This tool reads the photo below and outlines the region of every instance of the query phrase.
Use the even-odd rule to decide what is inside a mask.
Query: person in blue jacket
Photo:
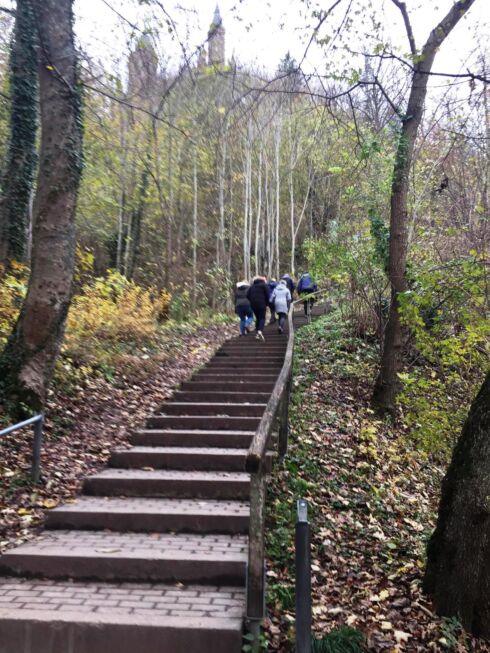
[[[301,276],[297,288],[298,295],[307,295],[315,292],[318,290],[318,286],[313,280],[311,276],[308,272],[304,272]],[[314,298],[310,298],[303,301],[304,308],[304,312],[306,316],[310,313],[314,303]]]

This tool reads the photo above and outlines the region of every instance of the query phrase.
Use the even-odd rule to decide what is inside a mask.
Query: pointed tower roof
[[[217,26],[221,25],[222,21],[221,15],[220,14],[219,5],[217,4],[215,9],[213,18],[212,25],[217,27]]]

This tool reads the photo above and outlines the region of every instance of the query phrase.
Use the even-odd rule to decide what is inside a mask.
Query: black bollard
[[[309,525],[307,515],[307,502],[303,499],[299,499],[297,503],[297,518],[295,536],[296,589],[296,653],[311,653],[311,630],[312,616],[311,593],[311,567],[310,534]]]

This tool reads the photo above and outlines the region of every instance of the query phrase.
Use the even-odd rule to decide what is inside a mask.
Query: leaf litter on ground
[[[441,619],[432,612],[430,602],[421,589],[425,560],[425,545],[434,525],[444,464],[420,454],[402,425],[380,420],[371,409],[369,401],[378,356],[375,348],[365,341],[351,337],[336,315],[330,315],[297,332],[294,390],[290,410],[291,430],[288,454],[272,475],[267,498],[268,616],[266,627],[270,650],[280,653],[294,651],[294,529],[296,500],[302,497],[308,499],[311,524],[312,561],[313,627],[317,640],[325,638],[326,646],[317,650],[345,651],[354,649],[332,645],[347,626],[363,634],[364,645],[354,650],[396,653],[415,652],[490,652],[488,645],[463,633],[455,621]]]

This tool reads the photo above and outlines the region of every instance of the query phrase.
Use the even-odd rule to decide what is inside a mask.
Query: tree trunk
[[[147,154],[145,158],[144,167],[141,173],[140,183],[137,192],[137,203],[131,214],[130,225],[127,236],[127,251],[126,276],[129,280],[133,279],[139,255],[141,239],[141,227],[144,215],[145,208],[149,185],[149,169],[151,157],[150,152],[150,147],[148,146]]]
[[[74,45],[72,0],[32,0],[41,45],[39,71],[41,115],[41,137],[40,160],[34,209],[33,244],[31,271],[27,293],[17,324],[0,358],[0,370],[1,388],[7,407],[17,414],[22,414],[28,409],[38,410],[42,407],[62,341],[67,313],[70,305],[75,253],[75,211],[82,166],[82,142],[80,90],[78,84],[77,55]]]
[[[428,79],[437,50],[451,31],[475,0],[461,0],[454,4],[446,16],[430,34],[419,57],[416,52],[411,27],[407,29],[415,63],[407,110],[402,120],[401,132],[399,137],[393,172],[390,209],[390,236],[388,274],[391,287],[391,300],[389,316],[384,339],[380,371],[374,387],[372,401],[381,412],[394,414],[398,383],[397,374],[400,368],[403,336],[399,311],[399,295],[407,290],[406,277],[408,205],[409,176],[417,133],[422,117],[427,91]],[[402,10],[406,12],[405,3],[393,0]],[[409,16],[405,12],[406,22]]]
[[[29,209],[36,162],[37,104],[38,92],[36,42],[35,34],[36,28],[31,0],[17,0],[15,26],[10,61],[10,89],[11,95],[10,134],[5,171],[1,182],[0,213],[0,262],[5,264],[14,259],[21,261],[26,259],[28,239]]]
[[[433,596],[435,609],[439,614],[458,618],[463,627],[477,636],[490,639],[490,371],[471,407],[460,438],[455,448],[450,465],[442,484],[442,492],[436,528],[429,542],[427,567],[424,582],[424,590]]]
[[[275,138],[275,182],[276,200],[275,223],[275,233],[274,233],[276,276],[278,280],[280,277],[280,245],[279,241],[280,231],[280,156],[281,134],[281,129],[279,125],[276,131]]]
[[[194,308],[196,308],[197,300],[197,257],[198,235],[198,186],[197,163],[197,145],[194,144],[193,151],[193,213],[192,236],[192,299]]]

